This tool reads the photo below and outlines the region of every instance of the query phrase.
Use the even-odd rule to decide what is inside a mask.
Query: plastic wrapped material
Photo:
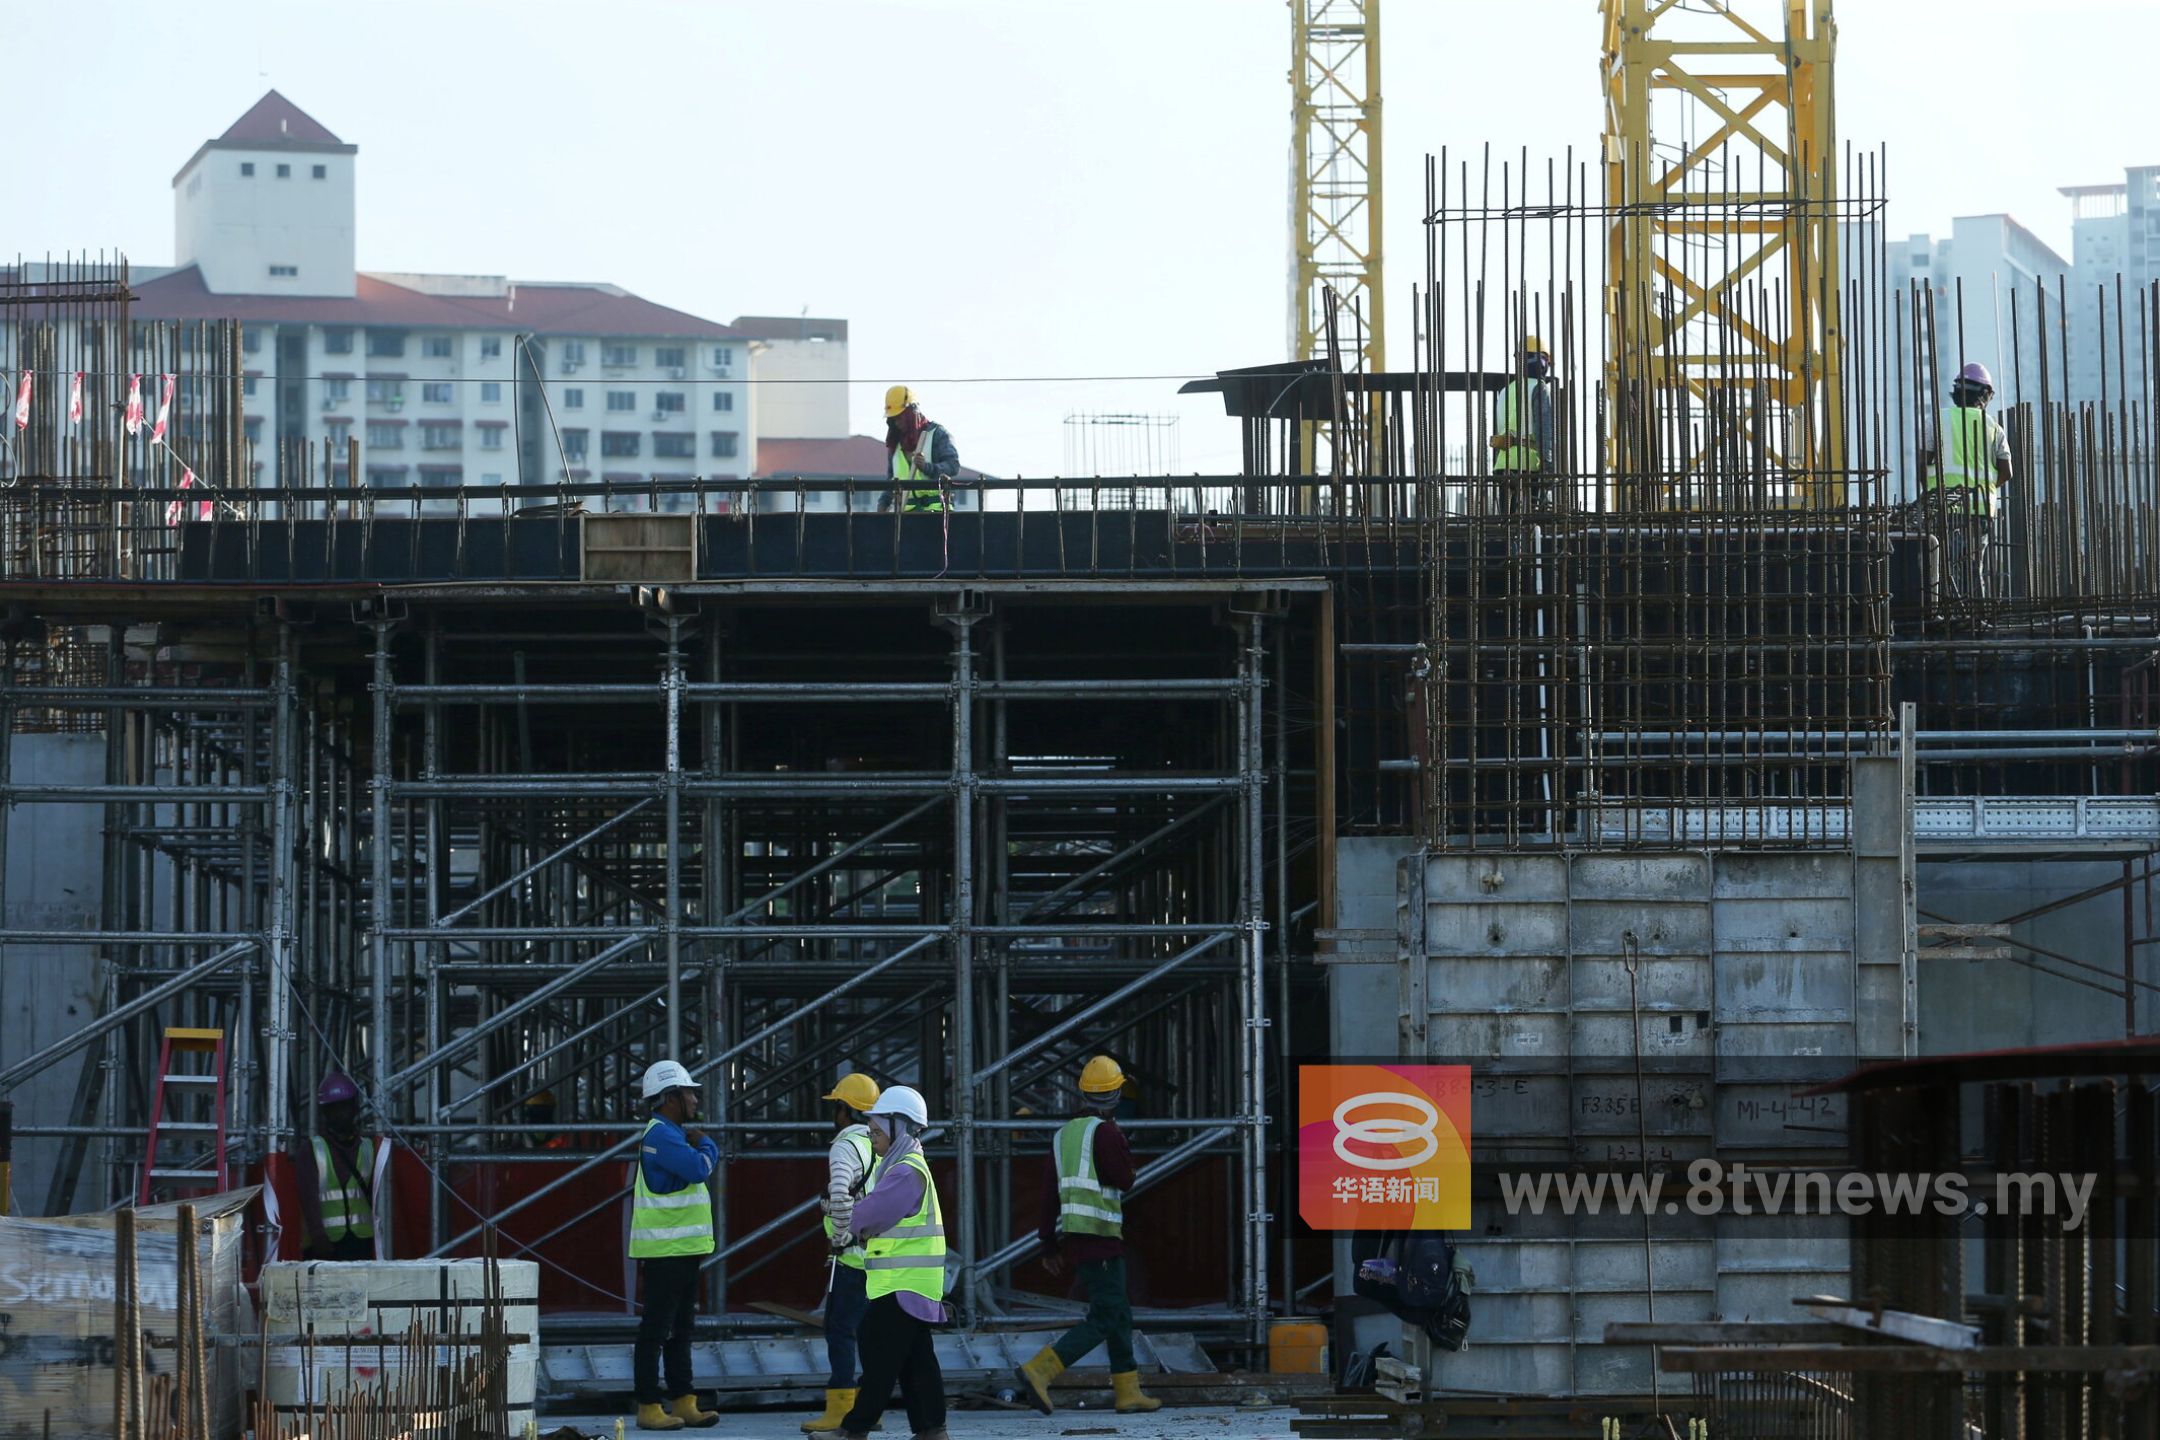
[[[118,1246],[112,1213],[39,1219],[0,1218],[0,1440],[105,1440],[112,1436]],[[211,1336],[254,1333],[253,1309],[242,1283],[243,1212],[257,1192],[252,1188],[197,1200],[199,1257],[207,1306],[204,1329]],[[168,1204],[137,1210],[137,1264],[148,1374],[169,1376],[176,1369],[177,1206]],[[241,1354],[231,1345],[214,1345],[210,1358],[210,1413],[217,1433],[238,1433],[245,1380]]]
[[[286,1421],[343,1401],[349,1392],[376,1388],[408,1363],[447,1367],[475,1355],[490,1288],[486,1259],[432,1259],[407,1261],[277,1262],[263,1266],[259,1287],[272,1344],[268,1358],[268,1398]],[[538,1264],[532,1261],[499,1260],[494,1289],[502,1304],[503,1328],[512,1337],[505,1360],[509,1434],[522,1435],[533,1416],[538,1358]],[[436,1343],[409,1357],[404,1342],[417,1321],[439,1342],[454,1336],[472,1336],[472,1343]],[[279,1339],[312,1335],[312,1344],[276,1344]]]

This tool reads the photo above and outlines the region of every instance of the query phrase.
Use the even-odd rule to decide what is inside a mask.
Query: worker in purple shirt
[[[896,1086],[885,1089],[865,1116],[876,1158],[866,1190],[853,1208],[848,1235],[835,1234],[835,1244],[855,1238],[863,1243],[868,1304],[858,1327],[861,1373],[855,1403],[841,1424],[842,1440],[865,1440],[877,1425],[897,1380],[915,1440],[947,1440],[944,1386],[930,1327],[948,1319],[944,1298],[946,1245],[941,1202],[919,1139],[928,1126],[926,1103],[915,1088]]]

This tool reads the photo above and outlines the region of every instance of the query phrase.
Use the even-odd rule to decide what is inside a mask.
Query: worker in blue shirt
[[[647,1068],[641,1094],[650,1112],[635,1165],[629,1255],[640,1263],[643,1303],[634,1348],[634,1379],[639,1429],[701,1428],[718,1424],[718,1414],[699,1408],[692,1381],[692,1341],[696,1299],[702,1264],[715,1248],[711,1180],[719,1158],[717,1143],[691,1126],[700,1108],[701,1086],[679,1062],[664,1059]],[[664,1350],[666,1389],[660,1388]]]

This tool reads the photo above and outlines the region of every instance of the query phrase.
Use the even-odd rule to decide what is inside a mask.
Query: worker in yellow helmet
[[[881,1091],[875,1080],[865,1074],[849,1073],[822,1097],[835,1104],[835,1122],[840,1128],[828,1151],[828,1177],[822,1201],[824,1231],[832,1248],[830,1281],[825,1302],[823,1327],[830,1370],[823,1414],[801,1424],[802,1431],[814,1433],[836,1432],[857,1400],[857,1331],[867,1305],[865,1254],[861,1238],[852,1236],[854,1205],[863,1192],[873,1165],[873,1143],[864,1115],[877,1104]]]
[[[1529,335],[1521,343],[1517,373],[1500,391],[1495,401],[1489,445],[1492,451],[1492,473],[1498,485],[1500,509],[1504,513],[1551,509],[1553,500],[1554,418],[1551,390],[1551,354],[1537,336]]]
[[[1130,1149],[1113,1116],[1129,1084],[1117,1060],[1100,1054],[1087,1062],[1079,1075],[1079,1112],[1057,1132],[1050,1155],[1040,1235],[1046,1270],[1061,1277],[1069,1263],[1076,1269],[1090,1301],[1086,1317],[1017,1370],[1022,1397],[1044,1414],[1052,1413],[1050,1382],[1101,1344],[1107,1348],[1117,1412],[1142,1413],[1158,1409],[1161,1402],[1142,1393],[1132,1343],[1132,1311],[1128,1293],[1122,1238],[1123,1193],[1133,1185],[1135,1171]]]
[[[947,428],[924,417],[911,387],[896,384],[886,391],[885,402],[889,472],[906,513],[933,513],[948,510],[948,488],[961,470],[956,448]]]

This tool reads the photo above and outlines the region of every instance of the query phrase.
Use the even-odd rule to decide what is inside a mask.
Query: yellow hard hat
[[[1081,1073],[1079,1087],[1084,1094],[1108,1094],[1120,1092],[1125,1085],[1125,1076],[1117,1061],[1106,1055],[1098,1055],[1087,1062]]]
[[[899,415],[910,406],[917,403],[915,395],[911,388],[905,385],[894,385],[885,392],[885,415],[888,419]]]
[[[1521,348],[1525,355],[1543,355],[1550,359],[1550,354],[1539,337],[1533,335],[1525,337]]]
[[[881,1092],[877,1083],[869,1076],[858,1073],[850,1073],[838,1081],[831,1091],[824,1095],[822,1099],[844,1103],[854,1110],[866,1112],[877,1103]]]

